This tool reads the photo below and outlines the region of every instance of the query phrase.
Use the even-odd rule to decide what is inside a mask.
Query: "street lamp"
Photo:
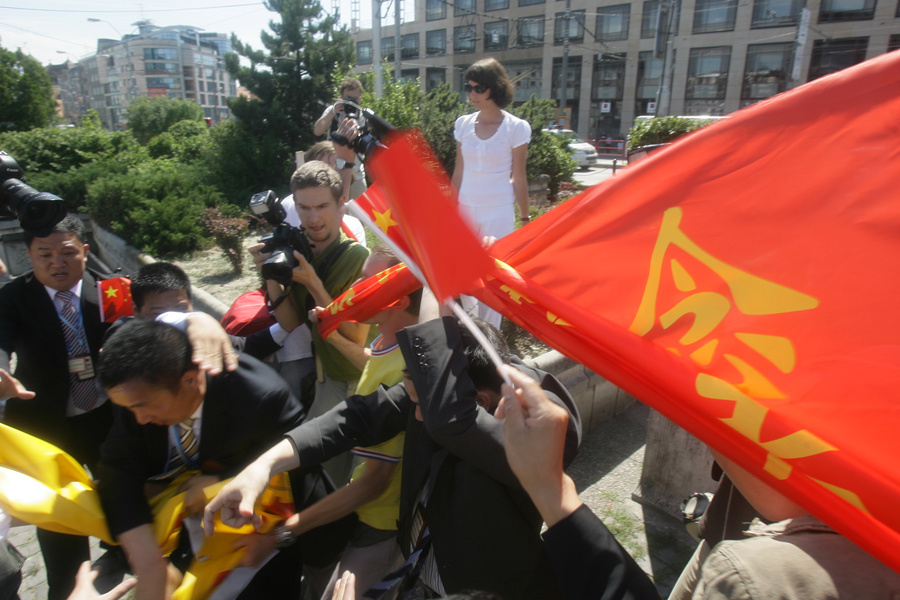
[[[89,22],[102,22],[107,24],[108,25],[116,32],[120,39],[123,38],[122,34],[118,31],[119,30],[108,21],[102,19],[96,18],[90,18],[90,17],[86,19]]]

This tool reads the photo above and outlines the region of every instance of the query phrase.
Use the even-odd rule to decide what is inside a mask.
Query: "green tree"
[[[452,174],[455,164],[457,143],[454,137],[454,125],[457,118],[471,111],[473,107],[460,101],[459,93],[453,92],[448,84],[444,83],[427,94],[421,104],[421,109],[419,113],[420,121],[419,126],[447,173]]]
[[[153,138],[167,131],[178,122],[185,120],[202,122],[204,117],[203,109],[192,101],[176,99],[143,97],[131,103],[127,109],[128,126],[139,143],[146,144]]]
[[[244,131],[268,147],[274,139],[280,148],[283,174],[289,173],[294,151],[306,149],[314,141],[313,126],[327,104],[333,101],[332,77],[335,72],[347,73],[355,58],[352,40],[346,28],[340,25],[336,15],[326,15],[317,0],[267,0],[264,5],[280,17],[280,21],[272,20],[269,24],[271,32],[261,31],[262,50],[257,50],[233,37],[232,44],[236,52],[226,55],[226,67],[231,75],[258,98],[250,100],[241,98],[228,102],[232,112],[244,125]],[[250,64],[241,65],[240,57]]]
[[[528,151],[526,166],[528,180],[534,180],[538,175],[545,174],[549,176],[549,193],[551,198],[555,198],[558,192],[560,183],[564,181],[570,181],[577,166],[567,149],[565,141],[552,134],[545,133],[543,129],[552,121],[556,103],[549,99],[538,99],[533,93],[530,99],[512,111],[515,115],[528,121],[532,130],[532,136]]]
[[[670,142],[679,137],[709,124],[713,120],[692,119],[676,116],[667,116],[641,120],[634,125],[629,132],[627,144],[629,150],[637,147]]]
[[[35,59],[19,50],[12,52],[0,47],[0,131],[24,131],[49,125],[55,113],[55,105],[50,78],[41,64]]]

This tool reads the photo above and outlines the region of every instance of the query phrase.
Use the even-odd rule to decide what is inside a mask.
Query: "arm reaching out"
[[[272,476],[299,467],[299,460],[292,442],[287,439],[283,439],[245,468],[227,484],[223,488],[205,507],[203,517],[203,525],[207,536],[212,534],[215,514],[221,510],[221,521],[231,527],[238,528],[251,522],[258,529],[261,523],[259,515],[255,514],[255,503],[266,488]]]

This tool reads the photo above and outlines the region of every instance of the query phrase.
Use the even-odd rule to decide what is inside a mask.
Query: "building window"
[[[570,42],[577,43],[582,43],[584,36],[585,10],[579,10],[577,11],[570,11],[568,19],[566,19],[565,12],[558,12],[555,16],[555,27],[554,44],[562,44],[567,37]]]
[[[372,41],[361,41],[357,43],[357,56],[358,64],[363,65],[368,64],[372,64],[373,60],[373,52]]]
[[[814,41],[808,79],[810,81],[854,65],[864,61],[866,56],[868,41],[868,37],[860,37],[856,38],[849,38],[825,40],[818,39]]]
[[[404,34],[401,39],[401,59],[414,59],[419,58],[419,33],[413,33],[411,34]]]
[[[822,0],[819,17],[819,23],[846,21],[869,20],[873,20],[875,10],[876,0]]]
[[[694,13],[693,33],[717,32],[734,30],[737,5],[737,0],[697,0]]]
[[[538,61],[532,61],[503,63],[511,80],[515,82],[515,87],[514,102],[523,102],[529,100],[532,95],[536,94],[540,95],[542,84],[542,64],[540,60]]]
[[[731,49],[729,46],[691,49],[690,53],[686,91],[686,100],[721,100],[725,98]]]
[[[446,2],[443,0],[426,0],[426,20],[430,21],[442,19],[446,18]]]
[[[772,44],[757,44],[748,46],[747,56],[742,89],[742,104],[745,106],[783,92],[786,88],[792,55],[793,43],[774,43]]]
[[[637,78],[636,98],[646,100],[655,100],[660,89],[663,66],[663,60],[660,58],[654,58],[654,51],[641,51],[639,55]],[[637,112],[643,114],[647,111],[641,110]]]
[[[485,0],[485,5],[484,10],[487,11],[505,10],[509,8],[509,0]]]
[[[442,29],[440,30],[434,30],[426,32],[426,56],[433,56],[444,55],[446,52],[446,31]]]
[[[508,37],[509,21],[501,21],[489,22],[484,24],[484,47],[485,51],[492,50],[504,50],[508,48]]]
[[[790,26],[796,25],[798,22],[803,0],[755,0],[753,7],[753,11],[751,27],[758,28]]]
[[[174,48],[143,48],[144,60],[158,60],[171,61],[178,60],[178,50]]]
[[[442,84],[446,83],[446,74],[444,68],[426,68],[426,93],[430,92]]]
[[[641,34],[641,38],[651,38],[655,37],[659,29],[660,19],[660,2],[657,0],[646,0],[643,4]]]
[[[413,68],[411,69],[403,69],[399,81],[404,83],[409,82],[417,82],[419,75],[419,68]]]
[[[544,18],[540,16],[535,17],[529,17],[518,20],[517,27],[517,45],[520,47],[534,46],[543,44],[544,32]]]
[[[473,14],[476,12],[476,0],[456,0],[453,4],[454,8],[454,16],[463,16]]]
[[[631,4],[622,4],[614,6],[603,6],[599,8],[596,24],[596,37],[597,41],[608,41],[627,40],[629,27]]]
[[[521,6],[525,6],[532,5],[541,4],[545,2],[545,0],[518,0],[518,5]]]
[[[387,37],[383,37],[381,41],[381,61],[394,62],[395,58],[395,39],[392,35]]]
[[[476,44],[476,32],[475,25],[459,26],[454,28],[454,54],[459,54],[474,53]]]
[[[888,47],[887,48],[887,53],[895,50],[900,49],[900,34],[892,34],[889,39]]]

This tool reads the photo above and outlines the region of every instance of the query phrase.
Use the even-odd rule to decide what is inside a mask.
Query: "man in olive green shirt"
[[[298,214],[307,236],[313,247],[313,258],[311,263],[295,252],[299,265],[293,269],[293,296],[300,315],[310,325],[319,371],[314,402],[309,412],[310,419],[326,412],[353,393],[361,371],[333,346],[322,339],[315,324],[308,321],[308,311],[317,306],[327,306],[359,278],[363,264],[368,256],[368,250],[342,233],[341,228],[345,199],[341,177],[334,169],[321,161],[311,161],[301,166],[291,177],[291,189]],[[338,487],[348,483],[352,457],[347,453],[323,465]],[[360,346],[365,346],[369,326],[345,321],[337,331]]]

